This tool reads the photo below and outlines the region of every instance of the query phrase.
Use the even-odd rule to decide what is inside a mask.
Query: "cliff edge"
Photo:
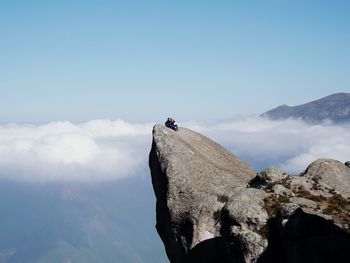
[[[250,166],[210,139],[200,134],[185,128],[180,128],[177,132],[160,125],[155,125],[153,129],[153,140],[149,160],[154,191],[157,199],[156,210],[156,228],[164,244],[170,263],[200,262],[350,262],[350,237],[349,233],[350,221],[350,204],[348,188],[350,190],[350,167],[334,160],[319,160],[309,166],[305,174],[298,176],[291,176],[276,168],[270,168],[257,174]],[[333,175],[336,179],[334,184],[331,179]]]

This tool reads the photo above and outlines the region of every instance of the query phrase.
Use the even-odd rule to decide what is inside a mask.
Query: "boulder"
[[[256,231],[262,228],[267,222],[268,218],[268,214],[264,208],[264,204],[263,200],[267,195],[265,192],[259,189],[249,188],[245,188],[232,195],[224,207],[223,210],[224,214],[226,212],[230,219],[240,226],[244,227],[251,230]]]
[[[278,181],[282,180],[288,177],[288,176],[285,172],[280,169],[275,167],[270,167],[272,168],[268,168],[261,172],[259,174],[263,180],[264,180],[269,183],[274,183]]]
[[[248,182],[257,174],[250,166],[233,155],[217,143],[202,135],[185,128],[181,128],[177,131],[169,129],[162,125],[155,125],[153,129],[153,141],[149,159],[153,185],[157,200],[157,221],[156,228],[165,245],[168,256],[171,262],[184,262],[186,255],[193,248],[203,241],[220,236],[220,219],[218,215],[230,196],[247,186]]]
[[[245,262],[250,262],[256,260],[261,253],[263,252],[267,245],[266,237],[262,236],[260,232],[264,228],[267,223],[268,218],[268,214],[264,207],[264,199],[267,195],[263,190],[251,188],[245,188],[236,193],[231,197],[222,210],[222,224],[221,233],[229,244],[229,240],[237,240],[238,247],[244,248],[242,251],[242,256]]]
[[[319,159],[310,164],[307,169],[304,176],[314,181],[323,183],[327,185],[332,188],[346,198],[350,197],[350,169],[344,164],[336,160],[330,159]]]
[[[278,195],[295,196],[295,195],[291,190],[280,184],[275,184],[274,186],[273,184],[271,191],[272,189],[272,192]]]

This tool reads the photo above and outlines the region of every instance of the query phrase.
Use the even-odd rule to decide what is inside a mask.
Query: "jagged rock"
[[[316,202],[309,199],[304,198],[300,197],[294,197],[290,199],[292,200],[291,201],[296,204],[303,208],[308,208],[315,209],[317,208],[317,204]]]
[[[295,196],[295,195],[291,190],[280,184],[275,184],[277,185],[273,185],[271,191],[272,189],[272,192],[278,195]]]
[[[246,262],[255,262],[263,252],[266,248],[268,244],[267,239],[256,233],[247,229],[244,229],[240,231],[239,235],[238,235],[242,250],[245,263]]]
[[[290,184],[290,188],[296,193],[298,192],[300,193],[304,193],[308,192],[313,195],[319,196],[323,196],[328,197],[332,196],[327,189],[331,188],[330,187],[324,183],[319,181],[315,181],[311,179],[304,176],[290,176],[289,179],[288,183]]]
[[[223,209],[224,212],[227,212],[228,216],[238,224],[244,227],[255,231],[259,229],[266,224],[268,218],[268,214],[264,208],[264,204],[263,200],[267,195],[264,191],[257,189],[251,188],[247,188],[241,190],[230,197],[229,201],[226,204]]]
[[[338,192],[345,197],[350,197],[350,169],[344,164],[338,161],[331,159],[319,159],[310,164],[305,173],[305,177],[317,182],[321,182],[327,185],[331,188]]]
[[[300,208],[300,206],[298,204],[294,203],[285,203],[284,205],[283,203],[279,209],[279,215],[282,217],[280,218],[286,219],[292,216],[296,210]]]
[[[274,262],[350,262],[350,234],[344,230],[350,231],[350,200],[345,198],[349,191],[349,167],[334,160],[318,160],[311,164],[303,176],[290,176],[276,168],[267,169],[257,175],[252,168],[219,145],[198,133],[181,127],[178,132],[157,124],[153,130],[153,141],[149,161],[153,185],[157,200],[157,230],[165,246],[168,257],[172,263],[214,263],[247,262],[269,263]]]
[[[272,167],[264,170],[260,172],[249,182],[249,186],[255,188],[259,189],[262,188],[269,188],[270,186],[287,179],[290,176],[278,168]]]
[[[258,232],[266,225],[268,219],[268,215],[265,209],[263,200],[267,195],[265,192],[259,189],[249,188],[241,190],[230,197],[229,201],[227,202],[222,211],[222,226],[221,234],[228,240],[233,238],[234,239],[239,240],[240,247],[242,248],[243,256],[246,262],[250,262],[256,259],[263,251],[267,245],[266,237],[262,237]]]
[[[177,132],[160,125],[155,125],[153,129],[153,141],[150,156],[150,166],[153,186],[157,199],[157,230],[165,245],[168,256],[171,262],[184,262],[187,253],[198,244],[206,240],[220,236],[220,227],[216,213],[222,209],[229,197],[246,186],[256,173],[253,169],[221,146],[206,137],[188,129],[182,128]]]
[[[260,173],[261,177],[267,181],[268,182],[275,183],[273,182],[279,181],[289,176],[286,173],[280,169],[275,167],[271,167],[266,169]]]
[[[280,169],[275,167],[271,167],[264,170],[257,174],[257,176],[250,181],[250,186],[254,187],[255,188],[260,188],[266,186],[266,185],[275,183],[280,181],[288,177],[288,176],[285,172]]]

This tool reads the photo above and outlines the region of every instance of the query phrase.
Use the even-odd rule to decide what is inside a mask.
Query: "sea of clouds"
[[[224,145],[236,155],[242,158],[257,169],[264,169],[270,166],[274,166],[279,167],[292,174],[298,174],[304,171],[310,163],[320,158],[332,158],[344,162],[350,160],[350,125],[335,125],[328,121],[321,124],[313,125],[305,122],[299,119],[275,120],[259,117],[249,117],[236,120],[222,122],[214,124],[195,124],[190,125],[191,128],[201,132]]]
[[[56,122],[38,125],[30,124],[5,124],[0,126],[0,178],[35,181],[76,181],[113,180],[136,175],[147,171],[147,160],[152,138],[151,134],[153,123],[132,123],[121,120],[95,120],[84,123]],[[333,158],[343,162],[350,160],[350,140],[349,125],[334,125],[330,122],[317,125],[312,125],[299,120],[291,119],[280,121],[274,121],[259,117],[250,117],[213,123],[199,122],[188,122],[179,124],[202,133],[220,143],[258,169],[270,166],[279,166],[288,172],[296,174],[302,172],[313,161],[319,158]]]
[[[53,122],[41,125],[25,124],[7,124],[0,126],[0,177],[16,179],[45,181],[50,180],[105,180],[118,179],[135,174],[146,165],[147,152],[150,147],[152,124],[148,123],[128,123],[121,120],[95,120],[84,123],[75,124],[70,122]]]

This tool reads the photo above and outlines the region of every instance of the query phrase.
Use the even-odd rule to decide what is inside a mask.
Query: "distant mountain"
[[[350,93],[336,93],[308,103],[296,106],[281,105],[276,108],[266,112],[260,115],[268,118],[273,119],[300,118],[308,122],[313,123],[317,123],[321,122],[325,120],[330,120],[335,123],[339,123],[350,122]]]

